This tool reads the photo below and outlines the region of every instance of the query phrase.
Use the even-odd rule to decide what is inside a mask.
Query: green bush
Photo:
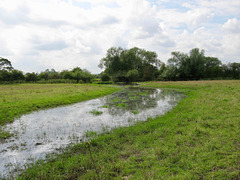
[[[107,73],[103,73],[101,76],[101,80],[104,81],[110,81],[111,78],[110,77]]]

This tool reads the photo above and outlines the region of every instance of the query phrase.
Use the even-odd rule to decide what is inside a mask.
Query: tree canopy
[[[158,68],[160,68],[160,64],[161,64],[160,60],[157,58],[157,54],[155,52],[151,51],[146,51],[146,50],[135,47],[130,49],[124,49],[120,47],[111,47],[111,48],[107,50],[107,53],[105,57],[101,59],[99,66],[101,68],[105,68],[104,72],[109,75],[111,76],[114,81],[118,81],[127,82],[139,80],[152,80],[158,76]]]
[[[165,80],[189,80],[210,79],[220,79],[224,78],[233,79],[239,79],[240,77],[240,63],[230,63],[227,65],[222,65],[221,61],[218,58],[214,57],[206,57],[205,55],[205,51],[198,48],[193,48],[195,49],[190,50],[189,54],[187,54],[180,52],[173,52],[171,53],[172,57],[168,60],[167,67],[165,64],[161,67],[160,78],[160,79]]]
[[[13,68],[11,63],[8,59],[2,58],[0,56],[0,70],[12,70]]]

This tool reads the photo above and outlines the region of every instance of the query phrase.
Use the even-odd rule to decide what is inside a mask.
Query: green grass
[[[115,105],[120,108],[125,108],[126,107],[126,103],[120,103]]]
[[[177,106],[177,107],[161,117],[156,117],[145,122],[141,122],[128,128],[124,127],[116,129],[111,132],[100,135],[94,139],[87,143],[79,144],[68,148],[65,153],[51,159],[46,162],[40,161],[32,167],[27,170],[19,179],[240,179],[240,113],[240,81],[190,81],[188,82],[157,82],[147,83],[146,86],[164,88],[171,88],[180,89],[188,95]]]
[[[52,107],[74,103],[91,99],[110,94],[118,90],[118,89],[113,87],[100,85],[73,84],[15,84],[13,85],[0,85],[0,126],[4,125],[4,124],[13,122],[15,118],[20,117],[21,115],[29,113],[40,109],[44,109]],[[6,138],[10,135],[2,129],[0,132],[0,139]]]
[[[132,113],[135,114],[135,115],[141,113],[139,111],[135,110],[133,110]]]
[[[100,115],[104,113],[101,111],[95,110],[91,110],[93,111],[89,112],[95,115]]]

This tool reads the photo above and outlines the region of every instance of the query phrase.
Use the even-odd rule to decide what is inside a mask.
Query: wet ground
[[[26,164],[33,162],[41,158],[45,159],[47,154],[55,152],[58,152],[58,149],[63,148],[70,144],[83,141],[86,137],[86,133],[90,131],[99,132],[107,131],[113,128],[121,126],[129,126],[133,124],[137,121],[144,121],[150,117],[154,117],[158,115],[162,115],[174,107],[180,100],[183,96],[181,93],[170,90],[166,90],[143,88],[129,88],[105,97],[74,104],[51,109],[38,111],[21,117],[22,118],[16,120],[11,124],[5,126],[4,129],[14,134],[14,136],[6,140],[0,147],[0,177],[11,177],[17,174],[20,169],[24,169]]]

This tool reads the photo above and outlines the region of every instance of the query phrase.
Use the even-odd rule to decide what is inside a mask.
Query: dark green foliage
[[[26,81],[27,82],[36,82],[45,83],[49,81],[51,83],[56,83],[61,82],[59,83],[66,82],[75,82],[77,83],[82,82],[87,83],[91,83],[94,77],[89,71],[85,69],[81,69],[80,67],[76,67],[71,70],[72,71],[64,70],[62,72],[58,72],[53,69],[49,70],[50,69],[47,69],[39,74],[38,74],[34,72],[30,73],[26,73],[24,77],[23,72],[22,72],[13,68],[10,61],[6,59],[2,58],[0,58],[0,83],[22,82]]]
[[[107,73],[103,73],[101,76],[101,80],[104,81],[110,81],[111,78],[110,77]]]
[[[13,81],[20,81],[25,79],[25,78],[22,71],[16,70],[15,69],[11,71],[11,76]]]
[[[136,81],[137,81],[139,74],[137,70],[135,69],[131,70],[129,70],[126,75],[127,81],[131,82]]]
[[[66,70],[63,70],[60,74],[61,78],[65,79],[76,80],[77,83],[82,82],[89,83],[93,80],[94,76],[94,75],[91,74],[88,70],[84,69],[83,70],[79,67],[74,67],[76,68],[72,68],[74,69],[70,71]]]
[[[12,66],[11,62],[9,60],[2,58],[0,58],[0,83],[3,82],[11,82],[16,81],[14,82],[19,81],[17,82],[24,80],[24,76],[22,72],[18,70],[15,70]]]
[[[205,68],[204,77],[207,78],[214,79],[216,77],[221,77],[222,75],[221,61],[218,58],[214,57],[205,57]]]
[[[3,70],[8,70],[9,71],[13,69],[11,62],[7,59],[3,58],[0,57],[0,71]]]
[[[172,56],[173,57],[168,60],[168,66],[162,65],[160,72],[159,71],[160,75],[159,79],[164,80],[188,80],[211,79],[221,79],[225,78],[232,79],[239,79],[240,77],[240,63],[230,63],[226,65],[222,65],[221,61],[218,58],[214,57],[205,57],[204,52],[204,50],[200,50],[197,48],[195,48],[190,51],[189,55],[179,52],[171,52]]]
[[[137,80],[152,80],[156,78],[157,76],[158,68],[160,64],[160,60],[157,59],[157,55],[155,52],[149,51],[145,51],[147,50],[137,48],[137,47],[129,49],[124,49],[120,47],[116,48],[117,47],[111,47],[107,52],[107,53],[106,57],[102,58],[102,59],[99,65],[100,68],[105,68],[104,72],[110,75],[114,81],[127,82],[129,82]]]
[[[231,75],[234,79],[240,79],[240,63],[231,63],[230,65]]]
[[[4,69],[5,70],[1,70],[0,73],[0,82],[10,81],[11,79],[11,73],[8,71]]]
[[[25,76],[26,83],[27,82],[36,82],[38,79],[38,75],[36,73],[32,72],[33,73],[27,73]]]

